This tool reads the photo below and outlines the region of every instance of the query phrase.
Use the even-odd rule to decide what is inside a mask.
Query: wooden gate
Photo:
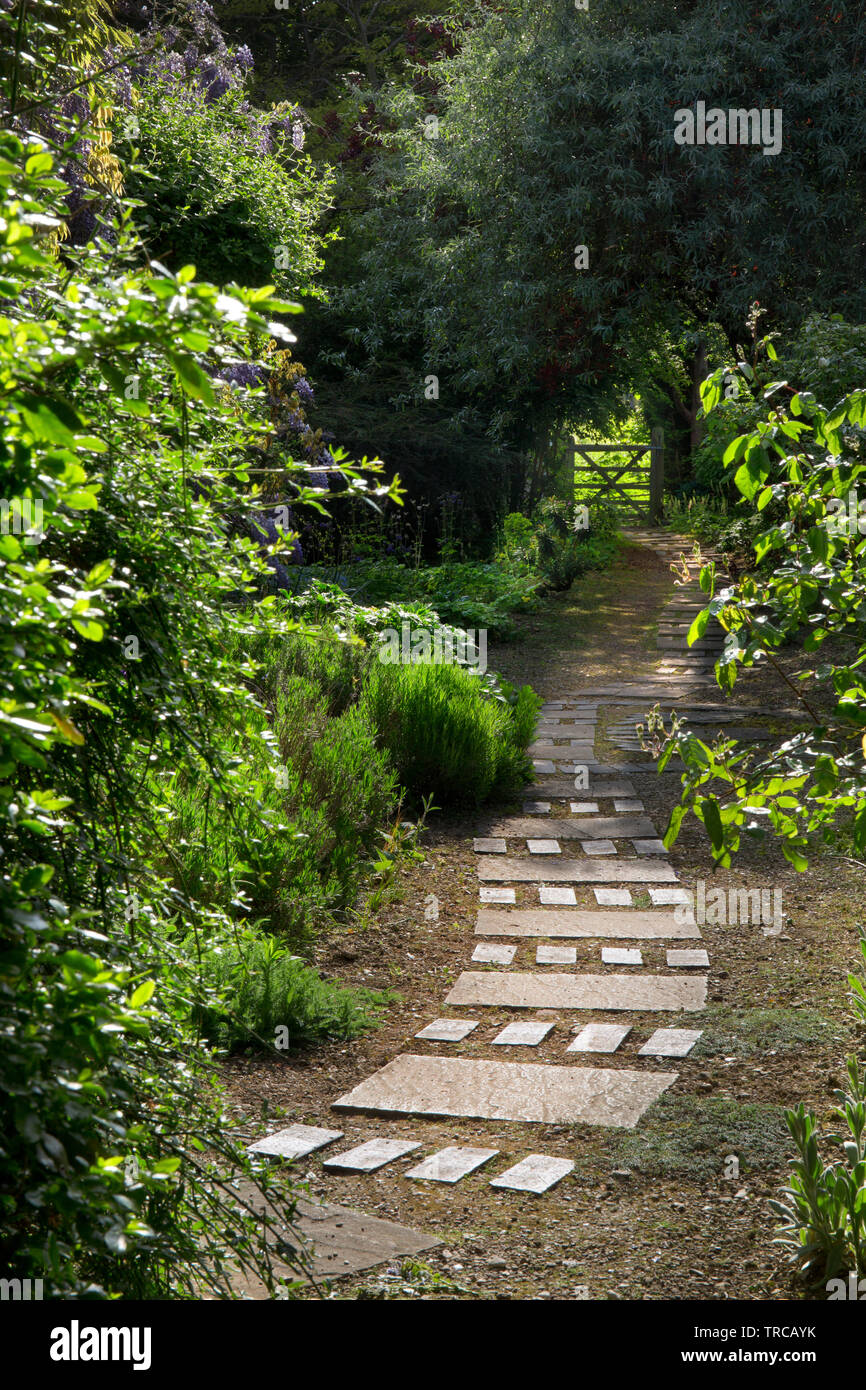
[[[612,444],[574,443],[575,500],[590,507],[601,500],[613,503],[626,521],[655,524],[661,517],[664,469],[663,458],[663,430],[653,429],[650,444],[616,443]],[[627,455],[626,463],[612,462],[605,466],[595,455],[605,456],[611,454]]]

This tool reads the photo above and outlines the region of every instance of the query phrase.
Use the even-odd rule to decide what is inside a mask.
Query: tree
[[[334,360],[374,379],[383,359],[400,361],[404,397],[421,402],[426,377],[434,373],[453,417],[471,405],[493,436],[524,447],[548,436],[557,419],[604,419],[667,343],[695,334],[688,381],[675,389],[674,408],[686,414],[693,443],[699,434],[695,390],[704,368],[699,342],[719,329],[731,357],[750,302],[759,299],[782,327],[798,323],[820,292],[822,304],[856,320],[866,308],[863,276],[866,187],[866,101],[855,71],[866,37],[863,7],[841,3],[816,10],[804,0],[784,0],[765,11],[744,0],[727,3],[592,5],[587,13],[569,6],[512,0],[503,5],[466,7],[450,25],[456,51],[430,66],[424,90],[393,89],[379,96],[386,146],[373,173],[376,205],[343,224],[360,253],[355,279],[336,296],[337,317],[323,325],[333,344],[347,333],[357,346]],[[750,145],[677,145],[677,113],[700,102],[711,108],[782,111],[782,149],[775,155]]]

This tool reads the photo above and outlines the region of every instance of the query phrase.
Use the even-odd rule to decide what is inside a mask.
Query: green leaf
[[[133,1009],[138,1009],[148,1002],[153,995],[156,987],[154,980],[147,980],[140,985],[134,992],[129,1002],[129,1006]]]
[[[167,355],[173,366],[186,394],[195,399],[203,401],[206,405],[213,405],[215,400],[211,381],[190,355],[170,350]]]

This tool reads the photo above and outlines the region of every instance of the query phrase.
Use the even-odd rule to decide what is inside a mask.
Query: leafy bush
[[[817,1119],[801,1104],[785,1114],[799,1156],[792,1163],[792,1177],[783,1192],[784,1200],[771,1203],[780,1220],[781,1234],[776,1240],[786,1248],[798,1271],[815,1284],[835,1277],[840,1273],[866,1275],[866,1070],[856,1056],[850,1056],[846,1065],[848,1087],[836,1092],[837,1104],[831,1115],[842,1127],[842,1133],[825,1136],[827,1142],[842,1150],[843,1158],[827,1164],[823,1161],[819,1145],[821,1134]],[[861,1024],[866,1024],[866,980],[850,974],[849,981],[854,1010]],[[861,954],[866,964],[866,934],[861,934]]]
[[[442,801],[479,804],[492,794],[513,792],[531,777],[531,766],[525,751],[532,737],[540,699],[526,686],[508,703],[486,697],[476,677],[456,666],[426,664],[390,665],[372,663],[363,691],[360,707],[379,731],[379,738],[392,757],[402,784],[417,798],[432,794]]]
[[[389,999],[387,993],[344,987],[322,980],[316,972],[272,937],[262,937],[252,930],[208,940],[201,958],[202,976],[223,1002],[199,1011],[198,1018],[205,1038],[228,1052],[249,1044],[287,1049],[321,1039],[353,1039],[374,1026],[377,1014]]]

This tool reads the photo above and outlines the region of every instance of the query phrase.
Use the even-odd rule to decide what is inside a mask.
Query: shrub
[[[531,778],[531,765],[525,751],[531,738],[540,699],[526,686],[514,698],[514,704],[486,697],[477,677],[456,666],[428,664],[389,665],[373,663],[362,693],[361,707],[376,728],[380,742],[389,751],[402,784],[417,798],[431,794],[441,801],[478,804],[493,794],[507,794]]]
[[[263,936],[253,928],[243,932],[208,941],[200,962],[203,978],[223,1000],[196,1014],[204,1035],[212,1043],[229,1052],[249,1044],[286,1049],[327,1039],[351,1039],[370,1029],[390,996],[386,993],[346,987],[322,980],[316,972],[272,937]]]

